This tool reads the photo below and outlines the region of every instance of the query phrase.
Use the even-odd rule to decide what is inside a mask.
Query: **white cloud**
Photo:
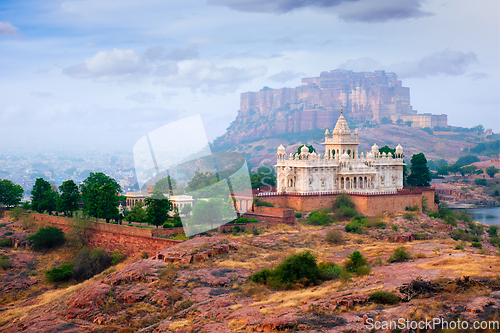
[[[7,107],[6,107],[2,113],[0,117],[0,120],[5,121],[6,121],[15,117],[17,117],[21,110],[22,109],[20,105],[11,105]]]
[[[382,66],[379,61],[376,60],[368,57],[361,57],[363,58],[355,59],[350,59],[338,67],[339,69],[350,70],[357,72],[367,72],[377,70],[382,68]]]
[[[140,91],[128,96],[127,99],[133,100],[134,101],[138,103],[147,103],[154,102],[156,99],[156,95],[152,94],[154,93],[149,93],[141,91]]]
[[[7,22],[1,22],[0,20],[0,37],[7,35],[14,37],[18,37],[19,36],[17,32],[18,28]]]
[[[81,64],[69,67],[64,69],[63,72],[71,77],[79,79],[94,79],[102,81],[121,81],[133,78],[147,71],[147,67],[138,54],[133,50],[120,50],[116,48],[110,51],[99,51],[93,56],[85,59],[85,61]]]
[[[392,65],[388,67],[393,71],[397,73],[400,78],[408,78],[412,77],[417,78],[424,78],[428,76],[433,76],[442,74],[446,75],[455,76],[465,74],[471,64],[477,63],[477,55],[471,51],[466,53],[449,49],[445,49],[444,51],[435,53],[429,56],[424,57],[417,61],[410,61]]]
[[[273,75],[269,77],[269,80],[275,81],[276,82],[283,83],[287,82],[304,75],[304,73],[300,72],[295,72],[291,70],[287,71],[283,71]]]
[[[234,92],[242,83],[247,82],[266,73],[266,68],[262,66],[249,68],[238,68],[230,66],[222,67],[218,67],[212,62],[208,60],[190,60],[178,63],[179,69],[177,74],[168,76],[162,78],[158,77],[154,80],[154,83],[174,87],[186,87],[192,90],[199,90],[210,93],[221,93]]]

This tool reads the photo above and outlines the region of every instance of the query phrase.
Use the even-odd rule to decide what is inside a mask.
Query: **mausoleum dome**
[[[372,146],[372,153],[374,154],[379,152],[379,148],[376,143]]]
[[[398,155],[400,155],[404,153],[403,148],[399,143],[398,146],[396,148],[395,153]]]
[[[329,129],[328,131],[328,127],[325,131],[325,136],[329,136],[330,134]]]
[[[309,153],[309,148],[305,145],[303,145],[301,149],[301,153]]]
[[[285,152],[285,148],[281,143],[280,146],[278,148],[278,152],[280,153],[284,153]]]
[[[342,160],[348,160],[350,158],[349,154],[346,153],[348,152],[344,152],[342,155]]]
[[[370,161],[374,160],[374,156],[372,152],[368,152],[366,156],[366,159]]]

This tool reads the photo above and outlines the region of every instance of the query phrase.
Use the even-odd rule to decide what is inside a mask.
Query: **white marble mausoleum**
[[[374,144],[371,150],[365,154],[358,151],[358,129],[352,134],[342,112],[331,134],[327,128],[325,132],[325,151],[323,155],[314,152],[310,153],[308,148],[304,144],[299,153],[294,152],[288,155],[284,146],[280,145],[277,151],[277,193],[318,194],[325,192],[341,192],[367,194],[386,193],[394,193],[398,190],[403,188],[403,178],[404,154],[402,146],[398,144],[394,156],[390,153],[380,153],[378,145]]]

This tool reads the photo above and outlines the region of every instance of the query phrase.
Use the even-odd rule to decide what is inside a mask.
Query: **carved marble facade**
[[[356,128],[352,134],[343,115],[341,114],[332,133],[327,129],[325,133],[325,153],[322,155],[315,152],[310,153],[308,148],[304,145],[298,153],[287,155],[285,147],[281,144],[277,152],[277,193],[318,194],[322,192],[377,193],[394,193],[399,189],[403,188],[403,177],[404,155],[402,145],[397,145],[395,155],[378,152],[379,148],[375,143],[368,154],[358,152],[358,132]]]

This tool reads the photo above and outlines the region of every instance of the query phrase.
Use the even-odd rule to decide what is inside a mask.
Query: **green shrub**
[[[296,219],[297,218],[301,218],[302,217],[302,213],[298,212],[296,213],[295,214]]]
[[[10,269],[13,265],[11,261],[10,261],[8,256],[6,255],[0,255],[0,267],[4,270]]]
[[[354,252],[350,254],[346,263],[345,264],[345,269],[346,271],[354,273],[358,267],[367,265],[367,259],[358,251],[354,251]]]
[[[473,242],[472,241],[471,246],[476,248],[478,249],[482,249],[482,244],[478,242]]]
[[[112,265],[115,265],[125,260],[126,256],[126,254],[122,251],[124,250],[118,250],[111,253],[112,261]]]
[[[395,294],[390,292],[382,291],[377,291],[369,294],[370,299],[376,303],[379,304],[387,304],[391,305],[396,304],[399,302],[399,297]]]
[[[356,274],[357,274],[361,276],[368,275],[371,271],[371,267],[366,265],[362,265],[364,266],[359,266],[356,270]]]
[[[11,247],[13,246],[12,241],[12,239],[8,238],[6,239],[4,239],[0,240],[0,247]]]
[[[293,289],[299,286],[315,285],[319,283],[321,276],[315,257],[308,251],[306,251],[301,253],[292,255],[287,258],[273,270],[265,269],[252,275],[250,278],[253,282],[264,283],[274,289]]]
[[[256,206],[269,207],[273,207],[275,206],[271,203],[266,201],[264,201],[258,198],[254,198],[253,200],[253,204]]]
[[[68,263],[60,266],[46,271],[45,274],[47,280],[52,282],[56,282],[69,281],[73,276],[73,265],[72,263]]]
[[[343,236],[341,232],[337,230],[329,230],[325,238],[325,241],[329,243],[336,244],[342,244],[344,240]]]
[[[321,262],[318,266],[320,273],[321,279],[326,280],[330,280],[337,279],[341,273],[343,271],[342,270],[339,266],[332,262]]]
[[[255,223],[260,222],[256,219],[254,218],[250,219],[249,218],[248,223]]]
[[[491,237],[489,240],[490,243],[497,246],[498,247],[500,247],[500,238],[496,237]]]
[[[345,231],[351,233],[355,233],[362,234],[364,230],[362,225],[357,222],[350,221],[345,227],[344,226]]]
[[[13,220],[14,221],[18,221],[21,217],[23,210],[20,206],[16,206],[10,211],[10,215]]]
[[[345,220],[351,218],[356,215],[357,215],[357,211],[353,208],[347,207],[343,207],[336,209],[334,212],[335,219],[341,221],[341,220]]]
[[[490,227],[489,225],[488,234],[492,237],[493,237],[497,235],[498,228],[499,227],[495,225],[491,225]]]
[[[88,248],[84,248],[78,252],[74,260],[73,265],[73,274],[75,278],[79,281],[87,280],[93,276],[100,273],[106,269],[111,266],[113,258],[109,254],[103,250],[99,249],[92,250]]]
[[[273,271],[272,271],[269,269],[264,269],[254,274],[250,276],[250,278],[252,282],[266,284],[268,279],[269,278],[273,276]]]
[[[141,258],[143,259],[147,259],[149,256],[146,252],[142,252],[141,254]]]
[[[408,251],[407,253],[406,250],[404,246],[401,246],[395,250],[394,254],[389,257],[388,261],[389,263],[396,262],[403,262],[407,260],[411,259],[411,255]]]
[[[485,186],[487,185],[487,180],[485,179],[480,178],[476,178],[474,181],[476,185]]]
[[[243,224],[248,222],[248,219],[243,217],[241,217],[237,219],[234,222],[234,223]]]
[[[398,229],[398,225],[393,224],[391,227],[391,228],[393,231],[397,231]]]
[[[452,226],[457,227],[457,222],[456,218],[450,215],[443,217],[443,221],[447,224]]]
[[[452,231],[452,238],[455,240],[471,241],[472,240],[472,236],[465,231],[461,229],[457,229]]]
[[[352,277],[352,274],[345,270],[342,270],[339,276],[339,279],[344,283],[351,281]]]
[[[404,210],[411,211],[420,211],[420,209],[418,205],[414,205],[414,206],[405,207],[407,208]]]
[[[308,217],[308,223],[312,225],[323,225],[327,224],[331,222],[331,219],[327,214],[315,211],[314,211],[310,213]]]
[[[341,194],[336,196],[335,201],[334,199],[333,205],[334,209],[338,209],[344,207],[353,208],[354,210],[355,205],[352,201],[350,196],[345,193],[343,193]]]
[[[9,236],[14,234],[14,232],[10,231],[6,232],[5,231],[4,236]]]
[[[403,212],[403,218],[407,220],[414,220],[415,216],[414,214],[409,212],[405,212],[404,214]]]
[[[455,248],[455,250],[463,250],[464,249],[462,245],[456,245]]]
[[[468,212],[464,210],[462,210],[458,215],[458,219],[463,221],[469,223],[473,221],[472,218]]]
[[[440,218],[440,217],[439,213],[435,212],[431,212],[428,216],[431,218]]]
[[[61,228],[53,227],[49,227],[45,228],[40,228],[36,234],[32,235],[28,238],[32,244],[33,249],[35,250],[50,249],[62,245],[65,241],[64,233]]]

